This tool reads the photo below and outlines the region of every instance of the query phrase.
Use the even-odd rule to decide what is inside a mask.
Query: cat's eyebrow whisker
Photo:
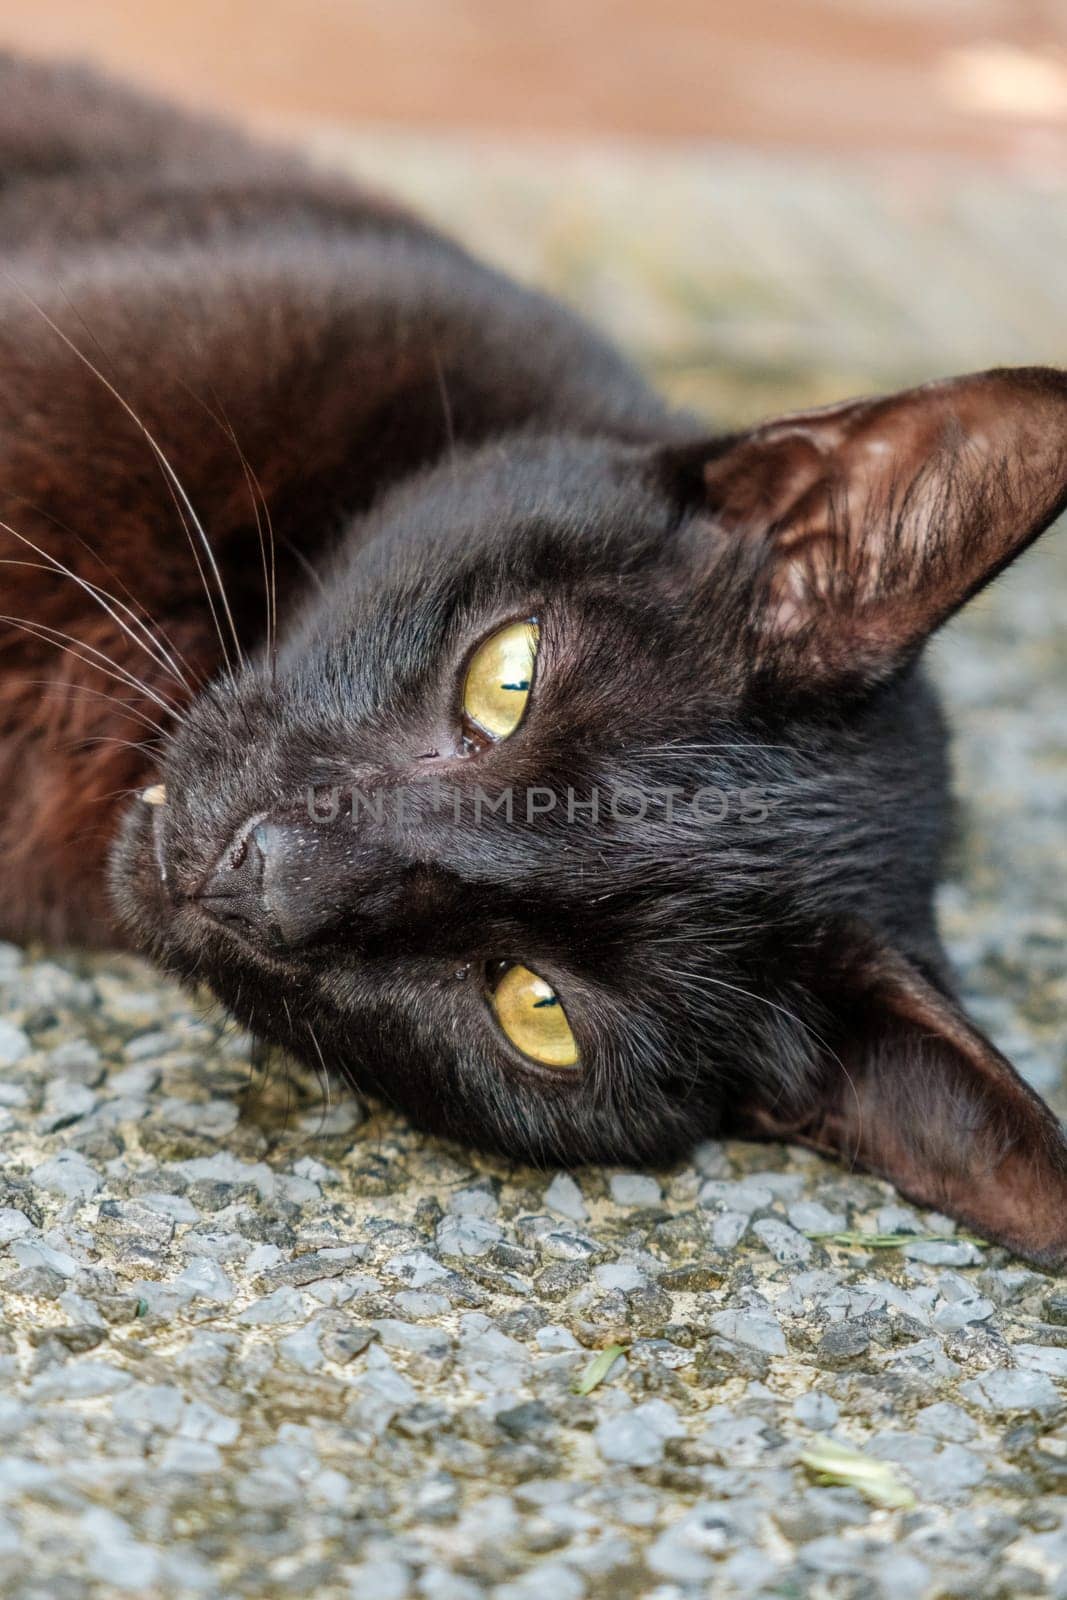
[[[73,636],[49,625],[8,615],[0,615],[0,621],[53,645],[86,664],[94,667],[105,675],[144,694],[168,716],[181,720],[181,711],[146,684],[96,648]],[[88,655],[80,654],[83,649]]]
[[[227,419],[226,426],[244,472],[255,517],[263,566],[267,613],[266,637],[272,684],[276,682],[277,672],[277,569],[275,537],[269,504],[259,479],[239,443],[232,426]]]
[[[326,587],[321,575],[304,553],[287,537],[281,535],[278,541],[296,561],[305,575],[311,579],[317,587],[320,594],[325,597],[327,593]]]
[[[725,751],[759,753],[771,751],[796,751],[797,746],[781,743],[763,743],[751,741],[701,743],[641,747],[625,753],[638,760],[653,758],[659,760],[667,756],[690,756]]]
[[[137,646],[141,649],[188,693],[192,693],[192,687],[168,650],[161,645],[147,625],[133,610],[117,597],[76,573],[56,558],[0,519],[0,528],[45,559],[40,563],[33,563],[10,558],[0,558],[0,565],[20,566],[53,571],[68,578],[99,604]],[[142,637],[133,631],[118,612],[124,612],[141,631]]]
[[[145,422],[116,387],[8,270],[2,268],[4,277],[72,353],[112,396],[142,434],[159,464],[193,552],[225,659],[232,676],[232,664],[215,605],[187,518],[192,521],[216,584],[239,665],[244,666],[244,659],[232,611],[219,567],[205,530],[180,479],[166,454]]]
[[[431,344],[431,353],[441,405],[450,460],[454,468],[457,456],[453,414],[440,354],[436,344]]]
[[[260,482],[239,441],[233,425],[217,392],[212,388],[213,401],[218,408],[217,413],[180,378],[181,385],[195,402],[203,408],[232,444],[245,477],[256,525],[263,571],[266,606],[266,640],[271,669],[272,683],[276,681],[277,651],[277,572],[275,536],[269,504]]]

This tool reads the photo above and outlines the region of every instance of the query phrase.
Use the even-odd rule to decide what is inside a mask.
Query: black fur
[[[249,1027],[402,1108],[422,1125],[540,1162],[665,1161],[720,1127],[797,1137],[859,1161],[1043,1260],[1067,1249],[1067,1160],[1055,1122],[958,1012],[930,909],[948,829],[944,727],[918,659],[928,633],[1048,524],[1067,495],[1065,381],[1054,372],[998,373],[786,420],[724,439],[669,411],[627,362],[560,305],[508,282],[396,207],[84,79],[6,64],[0,145],[11,178],[0,204],[13,279],[0,293],[0,337],[7,355],[5,515],[89,584],[126,586],[203,682],[190,697],[172,672],[47,566],[13,575],[10,634],[0,634],[0,843],[12,885],[3,916],[9,934],[112,938],[99,890],[104,849],[122,928],[179,978],[207,982]],[[520,730],[497,745],[468,738],[458,697],[469,655],[498,625],[535,615],[542,629],[534,689]],[[60,630],[146,680],[130,711],[98,710],[91,732],[132,737],[135,755],[63,756],[69,719],[45,629]],[[519,1056],[495,1024],[487,989],[501,960],[527,964],[555,986],[579,1041],[580,1069],[554,1073]],[[355,787],[393,802],[315,823],[307,795]],[[638,816],[604,814],[604,799],[618,790],[674,791]],[[165,781],[167,805],[106,802],[123,785]],[[74,786],[98,801],[93,847],[68,802]],[[268,640],[262,589],[277,561],[278,639]],[[73,688],[113,689],[83,652]],[[160,747],[135,722],[162,704],[168,723]],[[235,625],[215,584],[201,585],[199,565],[217,560]],[[551,790],[556,807],[527,819],[524,795]],[[719,821],[691,804],[706,789],[726,797]],[[36,698],[21,688],[28,665],[53,674]],[[249,841],[254,820],[269,830],[269,864]],[[277,536],[274,558],[260,550],[265,505]],[[461,816],[439,804],[439,783],[460,794]],[[488,806],[514,793],[513,820]]]

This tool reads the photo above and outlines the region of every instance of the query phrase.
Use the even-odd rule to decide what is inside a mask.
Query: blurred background
[[[536,6],[513,0],[0,0],[0,42],[46,54],[78,55],[181,99],[304,143],[321,157],[395,188],[502,265],[557,290],[614,330],[678,399],[736,419],[788,404],[1000,361],[1067,360],[1067,208],[1067,0],[540,0]]]
[[[80,52],[189,100],[239,112],[262,123],[300,127],[359,121],[542,134],[632,135],[826,149],[958,153],[1040,168],[1063,158],[1067,121],[1067,16],[1062,0],[655,0],[422,0],[93,0],[3,0],[0,22],[4,39],[43,52]]]

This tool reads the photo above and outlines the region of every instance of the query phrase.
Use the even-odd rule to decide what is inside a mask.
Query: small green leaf
[[[143,1318],[147,1313],[149,1308],[148,1301],[143,1298],[138,1298],[135,1309],[135,1318]]]
[[[906,1244],[916,1241],[923,1236],[907,1233],[880,1233],[856,1230],[852,1231],[826,1233],[810,1232],[807,1237],[844,1246],[877,1249],[900,1248]]]
[[[916,1504],[915,1496],[897,1475],[892,1464],[865,1456],[862,1452],[829,1438],[816,1440],[800,1457],[801,1462],[815,1477],[820,1484],[853,1487],[873,1504],[886,1509],[909,1509]]]
[[[578,1395],[588,1395],[605,1380],[618,1358],[626,1353],[626,1347],[616,1343],[605,1348],[588,1364],[573,1385],[573,1392]]]
[[[968,1235],[917,1234],[904,1232],[896,1233],[881,1233],[858,1231],[828,1233],[809,1231],[805,1235],[810,1239],[850,1247],[874,1249],[902,1248],[907,1245],[922,1242],[971,1243],[983,1248],[987,1242]]]

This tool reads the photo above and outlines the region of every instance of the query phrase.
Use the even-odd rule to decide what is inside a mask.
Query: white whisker
[[[9,615],[0,615],[0,621],[47,642],[52,643],[85,664],[96,667],[107,676],[141,692],[151,700],[168,716],[181,717],[178,709],[148,686],[102,652],[67,633],[43,623],[31,622]],[[79,650],[87,651],[88,655],[79,654]]]
[[[216,584],[239,664],[243,666],[244,658],[222,576],[210,542],[182,483],[165,452],[147,425],[116,387],[74,342],[64,330],[5,268],[4,275],[16,291],[33,309],[71,352],[104,387],[140,431],[153,453],[163,473],[196,560],[225,657],[232,674],[228,651],[218,619],[210,589],[186,517],[190,519],[199,539]]]
[[[90,543],[67,523],[46,508],[38,505],[22,496],[15,496],[18,503],[34,514],[46,520],[81,547],[124,594],[131,608],[143,625],[149,626],[154,637],[165,645],[183,669],[187,687],[202,685],[202,677],[193,667],[164,625],[157,620],[133,593],[126,582]],[[118,596],[110,595],[111,599],[118,605]],[[101,586],[95,585],[104,593]]]
[[[11,558],[0,558],[0,564],[50,570],[67,577],[98,603],[136,645],[168,673],[182,688],[191,693],[192,687],[180,670],[170,653],[161,646],[145,623],[122,601],[78,574],[2,520],[0,527],[27,547],[43,557],[46,564],[21,561]],[[113,607],[125,612],[142,632],[143,638],[136,634]]]

